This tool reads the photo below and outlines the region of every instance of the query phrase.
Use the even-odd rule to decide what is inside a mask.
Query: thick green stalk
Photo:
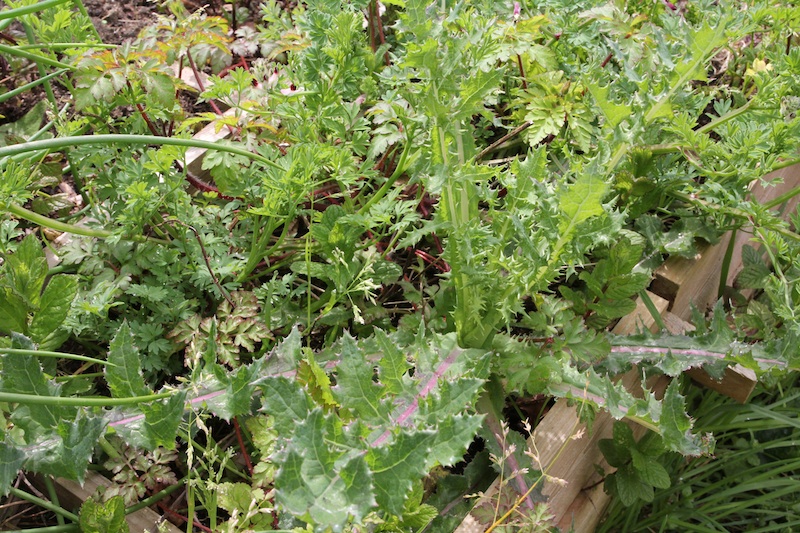
[[[282,171],[284,169],[266,157],[236,146],[193,139],[144,135],[118,134],[103,134],[99,135],[69,136],[11,145],[0,148],[0,158],[42,150],[60,150],[74,146],[97,144],[114,144],[112,143],[135,145],[166,145],[203,148],[209,150],[215,150],[242,156]],[[0,53],[3,48],[0,44]]]
[[[369,212],[370,208],[383,198],[388,192],[397,179],[406,171],[408,165],[407,163],[409,152],[411,151],[412,137],[411,132],[409,132],[408,139],[402,153],[397,165],[393,173],[376,193],[375,192],[363,207],[359,210],[359,214],[365,214]]]
[[[64,517],[72,521],[77,523],[79,520],[78,516],[66,510],[61,507],[43,499],[37,497],[29,493],[14,487],[9,487],[9,493],[18,498],[35,504],[41,507]]]
[[[68,524],[61,526],[63,525],[52,526],[37,528],[31,528],[23,530],[11,531],[7,533],[80,533],[80,529],[79,525],[75,524]]]
[[[57,108],[57,102],[51,85],[44,66],[39,60],[35,61],[39,74],[40,80],[43,80],[45,90],[47,97],[53,108]],[[25,19],[21,19],[21,23],[24,29],[27,38],[30,44],[35,44],[36,42],[32,27],[27,23]],[[67,69],[61,69],[66,71]]]
[[[86,356],[52,351],[43,351],[20,349],[4,348],[0,347],[0,353],[26,355],[46,357],[51,357],[75,360],[110,366],[117,366],[107,361]]]
[[[0,52],[12,56],[21,57],[32,61],[33,62],[53,67],[66,69],[72,71],[76,68],[68,64],[57,61],[43,55],[33,53],[10,46],[0,44]]]
[[[41,2],[30,5],[7,10],[0,11],[0,20],[13,19],[21,16],[39,11],[72,1],[73,0],[44,0]]]
[[[142,500],[136,504],[125,509],[125,514],[131,514],[144,508],[149,507],[156,503],[177,490],[183,488],[189,477],[184,477],[175,484],[165,488],[149,497]]]
[[[98,229],[93,229],[65,223],[40,215],[15,204],[4,204],[0,201],[0,210],[6,210],[17,217],[22,218],[40,226],[67,233],[89,237],[104,239],[111,237],[113,235],[110,231]],[[170,244],[170,242],[165,240],[154,238],[150,238],[140,235],[128,236],[121,239],[136,242],[152,242],[160,244]]]
[[[163,393],[123,398],[95,397],[71,397],[43,396],[31,394],[0,392],[0,402],[41,405],[93,407],[131,406],[172,397],[174,393]]]
[[[67,72],[67,69],[61,69],[21,86],[11,91],[4,93],[0,97],[0,104],[35,87]]]
[[[60,507],[60,505],[57,492],[51,476],[47,475],[42,475],[43,479],[51,502],[55,505]],[[65,525],[64,518],[61,514],[56,514],[57,524],[62,526]]]

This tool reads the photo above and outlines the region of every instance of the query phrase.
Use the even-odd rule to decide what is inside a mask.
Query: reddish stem
[[[517,60],[518,66],[520,73],[523,89],[526,90],[528,89],[528,85],[526,79],[521,56],[520,54],[517,54]]]
[[[163,502],[158,502],[158,507],[167,514],[168,514],[180,520],[185,523],[189,523],[189,518],[167,507]],[[193,521],[193,526],[198,528],[204,531],[210,533],[214,533],[211,529],[203,525],[195,518]]]
[[[142,117],[151,133],[155,136],[164,136],[163,132],[159,132],[155,125],[147,114],[143,105],[139,103],[136,103],[135,106]],[[127,81],[126,83],[133,96],[133,89],[130,81]]]
[[[384,29],[380,15],[379,11],[375,2],[375,15],[377,23],[378,33],[381,45],[386,44]],[[384,60],[387,67],[391,64],[388,52],[388,50],[384,52]]]
[[[614,53],[610,52],[608,54],[601,64],[601,68],[605,68],[608,63],[609,63],[613,56],[613,54]]]
[[[189,183],[199,190],[203,192],[212,192],[217,194],[221,198],[229,201],[238,200],[242,200],[242,199],[225,195],[220,192],[216,186],[203,181],[197,177],[187,171],[186,172],[186,178]]]
[[[449,272],[450,268],[448,264],[440,258],[436,258],[424,251],[420,250],[414,250],[414,254],[419,257],[424,261],[429,264],[433,266],[438,270],[443,273]]]
[[[233,417],[233,424],[237,440],[241,450],[245,463],[248,472],[251,477],[253,476],[254,472],[253,466],[251,460],[244,443],[240,426],[238,422],[238,417]]]

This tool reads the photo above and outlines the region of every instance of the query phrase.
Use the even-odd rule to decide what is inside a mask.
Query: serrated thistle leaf
[[[308,397],[304,390],[295,382],[285,377],[268,377],[260,384],[263,394],[263,411],[273,418],[275,430],[281,435],[291,435],[294,431],[297,423],[307,418],[311,405]]]
[[[8,490],[13,482],[17,479],[18,473],[24,461],[24,454],[21,450],[6,442],[0,442],[0,495],[4,496],[8,494]]]
[[[105,376],[113,397],[120,398],[149,395],[153,392],[145,385],[141,370],[140,354],[133,344],[133,335],[127,322],[123,322],[109,345],[108,360],[112,365],[105,366]]]
[[[602,201],[609,187],[601,178],[588,174],[583,174],[559,196],[559,207],[563,215],[559,228],[561,235],[571,235],[580,223],[592,217],[602,215],[604,211]]]
[[[379,362],[380,372],[379,378],[385,389],[387,394],[401,394],[412,381],[405,375],[412,366],[408,361],[405,352],[397,347],[383,330],[377,330],[373,338],[376,342],[378,348],[383,354]]]
[[[678,452],[684,455],[697,456],[710,452],[709,445],[704,443],[696,436],[691,434],[692,422],[686,412],[685,399],[679,392],[679,385],[677,381],[671,381],[663,397],[661,415],[658,421],[660,432],[668,449]]]
[[[617,126],[624,119],[631,116],[632,110],[630,105],[617,104],[609,101],[608,98],[609,86],[602,87],[593,83],[588,83],[587,88],[594,98],[596,103],[600,108],[607,123],[613,128]]]
[[[84,476],[98,440],[104,433],[107,422],[104,418],[85,415],[83,411],[79,411],[73,420],[63,420],[49,439],[41,439],[40,444],[27,449],[23,469],[70,479],[83,483]]]
[[[2,354],[3,386],[6,392],[29,394],[40,396],[60,396],[60,386],[54,384],[47,381],[44,375],[38,358],[27,355],[15,354]],[[66,413],[73,411],[56,405],[44,405],[30,404],[23,409],[19,408],[12,413],[12,419],[29,434],[36,434],[36,429],[32,427],[31,422],[46,429],[56,428]],[[12,348],[33,350],[34,346],[30,339],[18,334],[12,334]]]
[[[140,404],[138,410],[129,409],[120,412],[120,416],[125,420],[125,424],[111,423],[115,429],[125,441],[134,446],[152,450],[160,446],[174,450],[178,427],[183,418],[186,398],[186,391],[180,391],[165,400],[156,401],[149,404]]]
[[[286,510],[298,517],[310,517],[316,531],[324,531],[329,528],[339,532],[350,519],[360,521],[375,505],[370,472],[362,454],[348,455],[338,447],[331,448],[326,440],[335,430],[333,417],[324,415],[321,409],[317,408],[310,412],[307,418],[297,423],[292,439],[283,457],[275,480],[277,500]]]
[[[430,446],[428,458],[429,463],[447,466],[452,465],[462,460],[465,452],[477,434],[483,422],[483,415],[474,415],[461,414],[445,418],[436,426],[436,430]]]
[[[213,364],[212,369],[214,376],[224,389],[224,393],[206,400],[206,404],[211,412],[227,421],[234,417],[251,413],[254,394],[256,387],[254,383],[262,373],[265,359],[261,358],[248,365],[244,365],[231,372],[220,365]]]
[[[186,391],[181,391],[164,400],[160,400],[147,404],[142,404],[140,408],[145,417],[144,426],[144,435],[147,441],[144,447],[151,450],[161,446],[171,450],[175,448],[175,444],[178,428],[183,418],[186,395]]]
[[[341,342],[341,361],[336,368],[337,384],[333,389],[334,396],[341,405],[356,414],[363,423],[370,425],[389,423],[389,410],[381,404],[381,399],[386,392],[384,387],[373,380],[372,363],[367,362],[366,358],[350,335],[345,335]]]
[[[403,510],[406,498],[412,488],[413,483],[422,478],[427,472],[431,466],[431,446],[433,442],[434,432],[427,431],[413,433],[403,432],[398,435],[389,446],[370,450],[367,456],[367,461],[373,473],[376,500],[382,510],[395,515],[401,515]]]
[[[68,314],[72,303],[78,293],[78,285],[76,276],[58,275],[51,278],[40,298],[39,308],[34,315],[28,330],[32,340],[41,344],[54,331],[61,326]],[[42,346],[43,349],[56,347]]]
[[[83,483],[85,473],[96,444],[105,431],[107,421],[103,418],[85,415],[80,410],[74,421],[60,424],[58,429],[61,436],[63,444],[61,448],[63,452],[61,459],[54,462],[55,470],[53,474]]]

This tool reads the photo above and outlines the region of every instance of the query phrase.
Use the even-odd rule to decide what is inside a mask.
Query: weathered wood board
[[[79,509],[83,502],[91,498],[99,490],[104,490],[113,483],[97,472],[88,471],[83,486],[76,482],[60,478],[53,479],[60,505],[67,509]],[[182,533],[181,529],[165,519],[162,515],[149,508],[145,508],[125,516],[131,532],[142,533],[148,532],[155,533],[162,531],[166,533]],[[45,491],[44,484],[38,475],[32,479],[39,490]]]

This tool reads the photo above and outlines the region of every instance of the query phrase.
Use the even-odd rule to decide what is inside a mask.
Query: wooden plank
[[[98,491],[102,492],[112,485],[111,481],[97,472],[87,471],[83,486],[73,481],[60,478],[54,479],[55,490],[58,496],[60,505],[67,509],[79,509],[83,502],[93,497]],[[131,532],[142,533],[146,532],[155,533],[159,532],[168,533],[182,533],[182,530],[170,522],[164,517],[150,508],[145,508],[125,516]],[[46,492],[41,476],[37,475],[33,479],[34,485],[45,494]]]

